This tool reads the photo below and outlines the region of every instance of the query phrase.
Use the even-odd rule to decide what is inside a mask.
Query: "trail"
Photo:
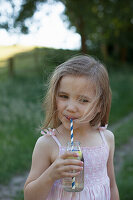
[[[15,176],[12,178],[8,185],[0,185],[0,200],[14,200],[16,193],[22,190],[28,174],[28,172],[23,173],[25,174]],[[117,174],[120,170],[124,162],[124,159],[126,155],[132,151],[133,143],[133,137],[131,137],[129,142],[121,146],[115,153],[114,159],[115,167],[115,173]],[[133,113],[131,113],[125,117],[115,124],[109,127],[109,131],[110,129],[112,132],[117,128],[121,126],[121,124],[125,123],[133,117]]]
[[[126,157],[126,155],[130,154],[132,150],[133,144],[133,136],[131,137],[130,138],[130,139],[128,143],[126,143],[116,150],[114,155],[114,159],[115,173],[117,174],[121,169],[123,165],[125,157]],[[116,123],[109,127],[109,128],[112,132],[116,129],[118,128],[123,124],[129,121],[133,116],[133,112],[130,113],[130,114],[120,120]]]
[[[121,119],[116,123],[110,126],[109,125],[109,129],[113,131],[118,128],[123,124],[129,121],[133,116],[133,112],[129,113],[128,115]]]
[[[0,200],[13,200],[16,195],[16,193],[22,190],[23,190],[24,184],[26,180],[28,173],[27,171],[26,173],[25,173],[21,175],[14,176],[11,180],[8,185],[0,185]]]

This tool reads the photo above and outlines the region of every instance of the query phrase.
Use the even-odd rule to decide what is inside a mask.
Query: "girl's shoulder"
[[[34,148],[34,152],[38,152],[39,154],[43,154],[45,151],[50,152],[49,149],[50,151],[51,139],[46,135],[44,136],[40,136],[37,140]]]
[[[47,129],[46,131],[45,129],[45,133],[43,129],[41,132],[42,136],[40,136],[37,142],[41,147],[42,145],[42,152],[44,152],[44,153],[49,155],[51,163],[52,162],[53,162],[57,157],[59,153],[59,147],[56,141],[55,142],[56,132],[54,129]]]
[[[38,138],[35,145],[35,149],[39,149],[42,150],[49,147],[51,145],[52,141],[51,136],[50,138],[48,134],[44,134]],[[42,130],[41,133],[42,135]]]
[[[114,136],[113,132],[107,129],[103,131],[103,133],[109,146],[112,146],[110,147],[114,146]]]
[[[113,139],[114,137],[114,136],[113,132],[107,129],[104,131],[105,138],[106,137],[109,139]]]
[[[46,148],[50,148],[51,150],[54,145],[55,147],[55,143],[52,136],[55,136],[55,131],[56,130],[52,129],[48,128],[50,129],[41,130],[42,137],[41,135],[37,140],[36,145],[40,147],[45,149]]]
[[[111,131],[107,129],[108,124],[106,125],[104,126],[106,127],[99,127],[100,132],[102,132],[104,136],[107,141],[109,140],[110,141],[114,141],[114,135],[112,131],[111,133]]]
[[[43,135],[39,137],[36,142],[36,145],[44,147],[45,146],[49,146],[51,142],[52,142],[51,137],[50,137],[47,135]]]
[[[53,143],[53,141],[52,136],[51,138],[49,134],[45,134],[41,136],[37,139],[36,145],[38,145],[44,147],[46,146],[47,147],[51,146]]]

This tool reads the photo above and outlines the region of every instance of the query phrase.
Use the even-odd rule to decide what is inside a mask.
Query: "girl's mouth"
[[[70,119],[74,120],[78,118],[76,118],[67,116],[65,116],[70,122]]]

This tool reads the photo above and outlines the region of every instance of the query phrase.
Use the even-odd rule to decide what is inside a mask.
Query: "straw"
[[[71,149],[73,152],[73,121],[74,120],[70,119],[71,125],[70,123],[71,135]]]
[[[74,147],[73,146],[73,121],[74,120],[70,119],[70,123],[71,135],[71,150],[72,152]],[[75,189],[75,177],[72,177],[72,189]]]

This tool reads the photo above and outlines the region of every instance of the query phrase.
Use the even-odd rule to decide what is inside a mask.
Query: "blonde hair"
[[[111,104],[111,90],[109,84],[109,80],[108,73],[105,67],[97,60],[90,56],[86,55],[79,55],[81,56],[76,56],[63,63],[56,68],[53,73],[50,80],[48,90],[45,99],[44,103],[45,113],[46,115],[44,124],[42,128],[48,128],[46,127],[56,128],[61,124],[60,120],[59,120],[57,115],[56,100],[56,96],[60,81],[62,77],[67,75],[80,76],[84,75],[85,76],[89,78],[90,81],[91,79],[96,86],[96,97],[93,102],[92,110],[88,113],[87,117],[91,116],[90,117],[90,125],[93,126],[105,126],[108,122]],[[98,107],[100,111],[98,113]],[[81,121],[85,119],[84,117]]]

